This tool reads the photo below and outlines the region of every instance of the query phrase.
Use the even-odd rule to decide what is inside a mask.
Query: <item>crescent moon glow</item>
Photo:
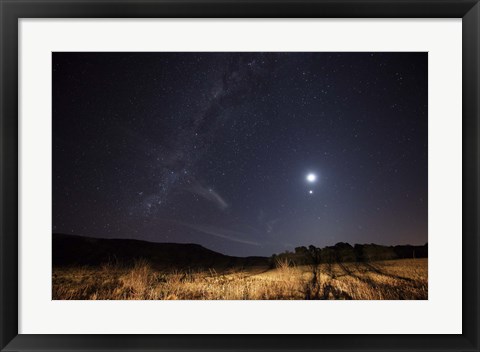
[[[309,174],[308,174],[306,178],[307,180],[307,181],[311,182],[315,182],[317,177],[315,174],[311,173]]]

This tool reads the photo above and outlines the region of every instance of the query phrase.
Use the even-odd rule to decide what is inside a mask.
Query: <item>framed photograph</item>
[[[98,350],[254,350],[315,351],[406,350],[479,351],[479,252],[478,229],[479,5],[477,1],[306,1],[178,1],[1,1],[1,80],[1,307],[0,334],[1,351]]]

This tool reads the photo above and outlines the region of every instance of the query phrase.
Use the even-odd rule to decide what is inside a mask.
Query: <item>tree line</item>
[[[298,265],[314,265],[322,263],[349,262],[361,262],[383,260],[414,258],[424,258],[428,257],[428,244],[421,246],[403,245],[389,246],[385,246],[374,244],[356,244],[353,246],[348,243],[340,242],[332,246],[328,246],[323,248],[319,248],[312,245],[306,247],[304,246],[296,247],[294,252],[286,251],[282,253],[272,255],[271,259],[272,265],[280,261]]]

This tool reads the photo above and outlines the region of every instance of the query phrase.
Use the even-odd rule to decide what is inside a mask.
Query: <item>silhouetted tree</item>
[[[322,256],[322,250],[312,245],[310,245],[306,254],[307,256],[306,260],[310,268],[312,274],[312,278],[306,287],[306,291],[305,293],[306,299],[319,299],[321,283],[320,280]]]

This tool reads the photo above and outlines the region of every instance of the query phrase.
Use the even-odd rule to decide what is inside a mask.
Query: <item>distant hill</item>
[[[54,233],[52,247],[52,266],[75,266],[79,265],[96,266],[108,263],[114,263],[131,264],[140,259],[146,259],[153,267],[164,268],[188,268],[195,269],[240,267],[263,266],[269,265],[269,259],[265,257],[247,257],[243,258],[224,255],[196,244],[163,243],[159,243],[130,239],[104,239]]]
[[[123,264],[129,265],[140,259],[146,260],[154,267],[161,269],[191,269],[198,270],[211,268],[224,270],[230,268],[255,267],[265,267],[280,259],[287,259],[291,262],[302,265],[309,261],[309,254],[314,246],[295,248],[295,252],[288,252],[276,254],[270,258],[264,257],[237,257],[225,255],[208,249],[198,244],[159,243],[130,239],[105,239],[62,234],[53,234],[52,261],[53,266],[97,266],[108,263]],[[421,246],[402,245],[392,246],[384,246],[373,244],[356,244],[352,246],[347,243],[341,243],[321,249],[321,262],[343,262],[384,260],[410,258],[428,258],[428,244]]]

